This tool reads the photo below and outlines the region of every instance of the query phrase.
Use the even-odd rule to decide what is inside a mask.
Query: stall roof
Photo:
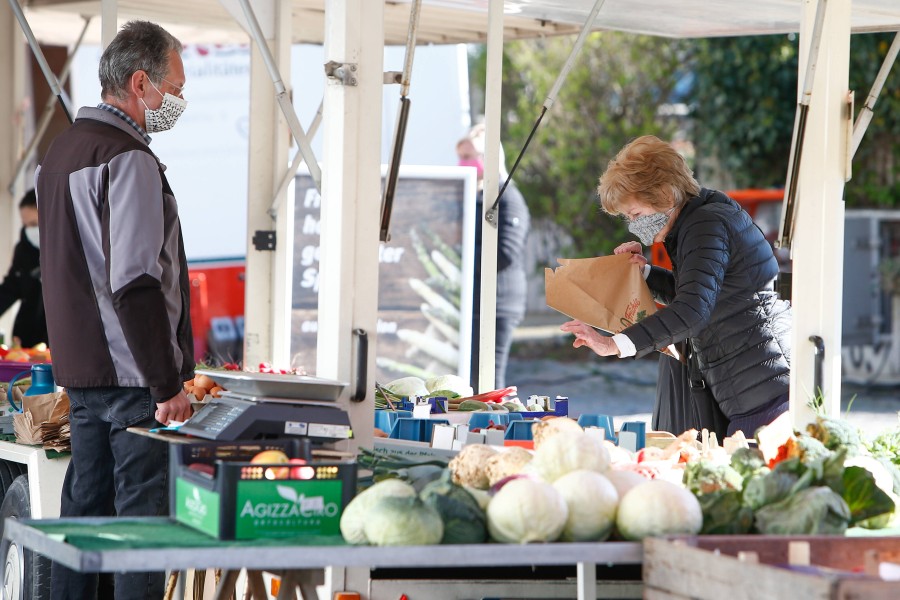
[[[798,0],[607,0],[597,20],[597,28],[680,38],[786,33],[799,30],[801,7]],[[119,19],[144,18],[162,23],[183,40],[195,43],[243,43],[248,39],[219,0],[118,0]],[[529,38],[578,32],[596,0],[516,0],[505,2],[505,39]],[[423,0],[418,42],[439,44],[483,41],[486,37],[488,0]],[[100,15],[100,1],[32,0],[26,6],[36,36],[46,43],[64,44],[73,42],[78,30],[72,23],[72,15]],[[852,0],[852,27],[855,32],[900,31],[900,2],[896,0]],[[324,29],[324,0],[292,0],[294,43],[322,43]],[[385,2],[385,36],[388,44],[404,44],[408,25],[410,0],[390,0]],[[87,35],[88,42],[99,43],[99,19],[95,19]]]

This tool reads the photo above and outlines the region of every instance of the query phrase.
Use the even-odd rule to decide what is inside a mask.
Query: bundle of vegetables
[[[703,460],[686,464],[684,485],[697,496],[703,511],[703,534],[842,534],[849,526],[885,527],[896,509],[894,494],[900,492],[893,479],[878,462],[866,456],[858,435],[839,420],[820,418],[808,430],[816,436],[797,432],[778,448],[777,455],[767,462],[760,451],[748,448],[737,450],[726,464]]]
[[[610,470],[610,456],[606,443],[586,433],[575,421],[565,418],[554,418],[535,425],[533,454],[520,448],[497,449],[482,445],[467,445],[449,464],[454,480],[476,494],[487,491],[487,519],[490,536],[495,541],[511,543],[566,541],[603,541],[617,530],[624,539],[640,539],[648,535],[695,534],[700,531],[702,515],[697,499],[678,485],[663,481],[649,481],[638,473]],[[650,511],[657,517],[647,516]]]
[[[415,376],[404,377],[382,385],[376,383],[375,404],[375,409],[384,409],[397,410],[404,399],[414,400],[416,398],[447,398],[451,403],[456,399],[466,396],[471,396],[473,390],[463,378],[450,374],[425,379]]]
[[[343,538],[351,544],[396,545],[426,545],[442,543],[479,543],[487,540],[485,513],[478,502],[467,490],[451,481],[450,471],[439,461],[414,462],[395,456],[380,456],[371,451],[363,450],[359,461],[361,465],[374,470],[376,483],[355,497],[343,512],[340,525]]]

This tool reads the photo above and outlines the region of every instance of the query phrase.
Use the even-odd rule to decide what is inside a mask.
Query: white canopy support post
[[[35,151],[51,122],[57,100],[53,96],[49,96],[35,131],[24,151],[23,151],[15,168],[13,177],[9,185],[9,191],[13,193],[17,184],[25,169],[31,162]],[[65,63],[60,73],[59,82],[61,86],[65,86],[70,72],[71,64],[83,40],[91,21],[91,17],[83,15],[84,25],[73,47],[69,52]],[[32,187],[30,183],[25,187]]]
[[[274,217],[278,212],[288,186],[294,179],[300,166],[304,159],[303,154],[298,149],[288,169],[284,174],[274,194],[269,212]],[[320,102],[317,112],[313,119],[307,132],[307,136],[310,141],[314,139],[322,120],[323,112],[323,102]]]
[[[816,33],[813,2],[805,2],[800,31],[800,73],[806,67],[808,81],[810,60],[819,74],[811,88],[804,87],[797,91],[810,97],[802,160],[794,174],[799,192],[792,243],[793,265],[792,303],[793,307],[790,388],[791,415],[796,428],[801,429],[816,416],[808,404],[820,392],[815,388],[821,384],[823,413],[833,416],[840,414],[841,388],[842,282],[843,278],[844,212],[843,195],[851,117],[848,102],[851,0],[829,0],[827,13],[821,26],[822,43],[817,58],[814,54],[815,46],[803,42]]]
[[[785,187],[785,198],[783,206],[779,239],[775,241],[778,248],[790,248],[792,243],[798,187],[798,173],[802,159],[809,107],[812,96],[826,10],[827,0],[805,0],[808,8],[811,2],[816,2],[816,10],[808,46],[807,59],[803,77],[799,79],[802,86],[795,115]]]
[[[101,47],[104,49],[111,43],[118,31],[118,25],[117,21],[118,15],[118,0],[101,0]]]
[[[19,22],[21,29],[50,88],[52,93],[58,100],[69,122],[73,122],[73,113],[71,109],[70,102],[61,88],[57,78],[50,68],[48,63],[17,0],[8,0],[14,14]]]
[[[268,10],[274,13],[271,40],[253,38],[251,46],[249,152],[247,207],[248,232],[245,280],[244,365],[255,368],[260,362],[269,362],[282,368],[289,366],[290,358],[291,271],[293,222],[292,199],[287,199],[275,220],[269,211],[276,186],[288,161],[289,138],[283,112],[278,110],[275,100],[275,90],[270,81],[267,61],[271,61],[279,68],[290,71],[290,4],[274,0],[257,0],[256,10]]]
[[[245,15],[248,32],[256,42],[265,65],[275,86],[276,100],[283,113],[291,132],[306,163],[311,177],[317,187],[321,192],[321,171],[309,140],[298,118],[274,58],[264,42],[263,32],[250,5],[248,0],[238,0]],[[284,17],[289,23],[292,19],[289,11]],[[276,18],[276,27],[279,22]]]
[[[499,187],[502,72],[502,57],[504,37],[503,22],[503,0],[490,0],[488,11],[488,26],[486,56],[484,173],[483,186],[483,214],[476,217],[487,221],[491,207],[489,199]],[[495,362],[496,330],[494,325],[496,320],[497,259],[498,231],[496,226],[482,226],[481,231],[481,281],[480,294],[478,388],[479,393],[492,390],[496,387]]]
[[[498,227],[497,215],[500,199],[516,171],[521,160],[540,125],[544,116],[552,106],[560,90],[583,46],[585,39],[592,29],[605,0],[596,0],[594,6],[584,24],[566,61],[549,93],[547,94],[540,113],[527,139],[515,160],[494,202],[486,214],[486,221],[494,227]]]
[[[325,4],[325,58],[327,64],[348,69],[354,66],[352,81],[336,76],[328,77],[325,85],[323,148],[323,196],[321,204],[317,354],[316,375],[349,383],[337,403],[349,413],[353,432],[348,450],[363,446],[371,447],[374,421],[374,379],[367,377],[375,370],[376,330],[378,313],[379,201],[381,185],[381,146],[384,56],[384,3],[367,0],[331,0]],[[357,390],[364,391],[362,398],[355,394]]]
[[[881,92],[887,77],[900,51],[900,31],[895,36],[892,44],[887,53],[876,77],[865,103],[861,109],[854,124],[850,152],[850,160],[854,157],[874,114],[874,107]]]

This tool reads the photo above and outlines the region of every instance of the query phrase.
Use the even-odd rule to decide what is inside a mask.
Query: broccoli
[[[847,421],[828,417],[818,416],[815,422],[807,425],[807,432],[813,437],[820,441],[830,450],[837,450],[842,447],[847,448],[848,457],[859,454],[863,449],[862,441],[858,429]]]

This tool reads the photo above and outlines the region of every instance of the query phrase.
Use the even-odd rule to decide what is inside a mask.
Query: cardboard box
[[[339,523],[343,509],[355,496],[357,467],[355,461],[309,461],[305,464],[253,464],[249,459],[263,450],[282,450],[292,458],[308,458],[308,451],[304,452],[301,440],[266,440],[249,442],[183,444],[170,446],[170,503],[172,516],[178,521],[218,539],[303,538],[340,537]]]

